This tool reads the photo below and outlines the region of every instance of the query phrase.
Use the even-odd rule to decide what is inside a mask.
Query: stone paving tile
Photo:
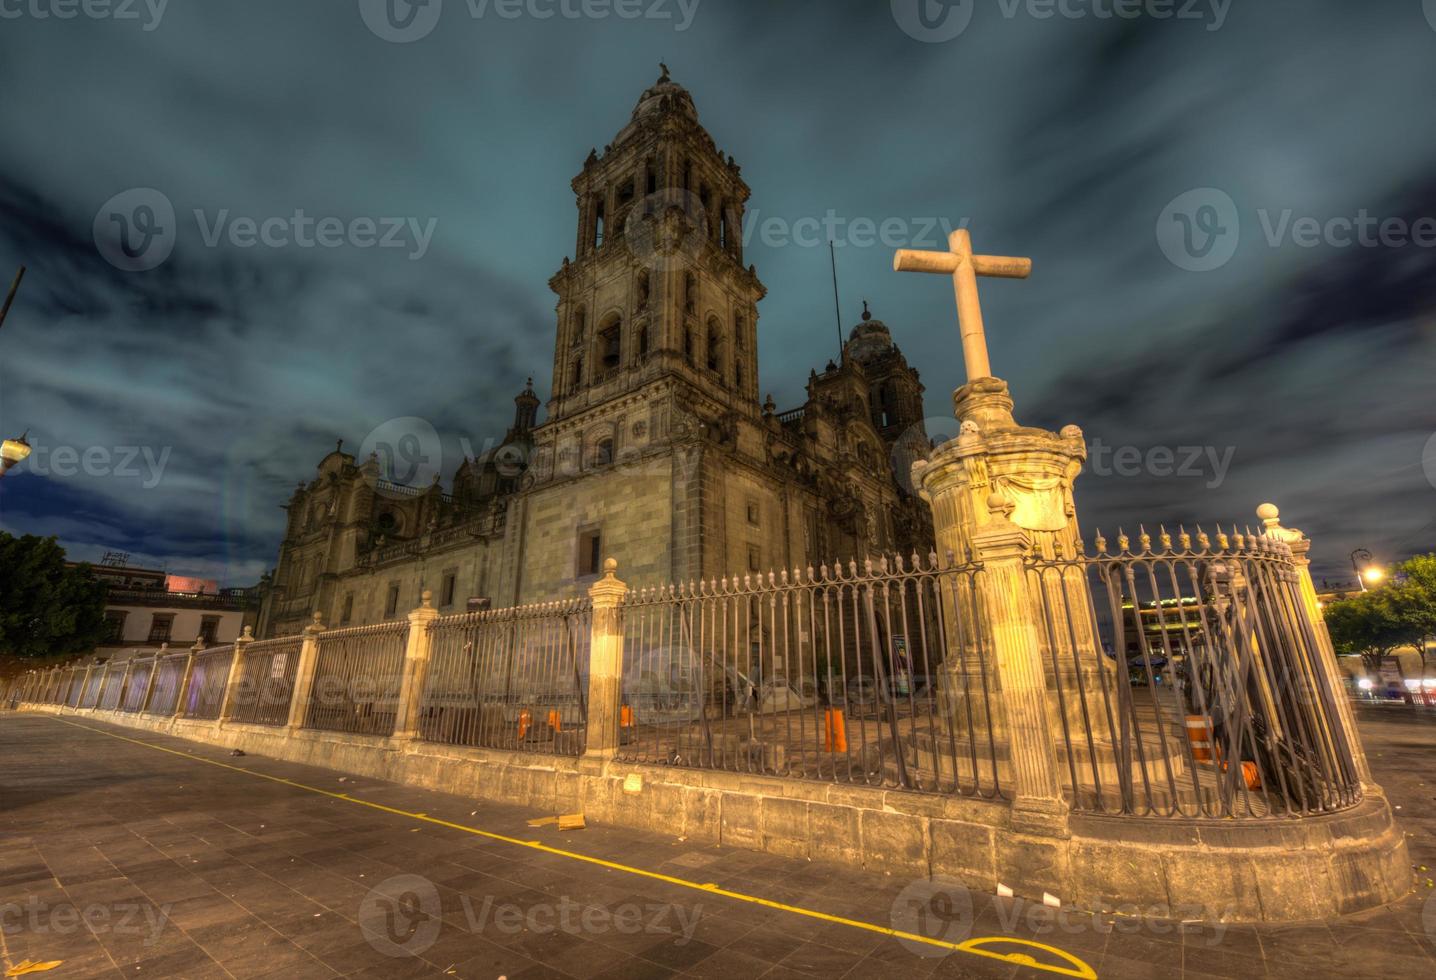
[[[0,801],[0,902],[18,894],[52,908],[89,903],[163,913],[158,936],[119,931],[5,929],[9,955],[67,960],[52,976],[313,977],[654,978],[671,976],[805,980],[816,978],[1030,977],[1044,975],[1010,962],[963,954],[921,956],[889,936],[731,899],[433,826],[114,739],[39,716],[2,715],[0,750],[12,763]],[[1053,913],[1028,904],[975,894],[970,934],[1031,939],[1068,950],[1091,964],[1101,977],[1395,977],[1436,975],[1436,941],[1421,914],[1425,891],[1402,903],[1334,923],[1194,929]],[[908,877],[865,873],[603,826],[572,836],[526,827],[533,812],[250,756],[240,766],[394,807],[435,816],[837,915],[885,925]],[[1436,864],[1436,820],[1429,760],[1436,745],[1436,724],[1386,714],[1363,718],[1377,775],[1400,812],[1417,863]],[[399,873],[427,877],[439,904],[436,938],[416,955],[387,956],[368,940],[358,921],[372,889]],[[532,930],[524,915],[567,906],[577,915],[670,906],[663,923],[640,918],[638,930],[622,931],[607,917],[601,927]],[[233,765],[222,750],[114,728],[125,735]],[[494,921],[499,907],[517,908],[518,928]],[[670,907],[683,908],[688,938]]]

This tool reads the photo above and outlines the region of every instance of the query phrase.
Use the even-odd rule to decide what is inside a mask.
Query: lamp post
[[[25,437],[27,432],[15,439],[4,439],[0,446],[0,478],[13,466],[27,458],[32,450]],[[0,306],[0,326],[3,326],[4,321],[12,305],[20,283],[25,273],[25,267],[21,265],[14,279],[2,306]]]
[[[1361,591],[1368,591],[1366,583],[1369,578],[1374,583],[1384,578],[1384,573],[1380,568],[1373,565],[1373,556],[1367,549],[1355,549],[1351,554],[1351,560]],[[1365,562],[1364,568],[1359,562]]]

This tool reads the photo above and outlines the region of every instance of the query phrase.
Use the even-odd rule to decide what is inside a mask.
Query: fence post
[[[315,680],[315,669],[317,661],[319,636],[324,630],[321,612],[315,611],[310,626],[305,627],[296,670],[287,728],[291,735],[302,727],[306,716]]]
[[[245,626],[241,635],[235,639],[233,646],[234,650],[226,680],[219,712],[216,721],[216,728],[222,728],[230,714],[234,696],[243,677],[243,661],[247,647],[253,640],[251,626]]]
[[[179,682],[178,693],[175,707],[172,717],[176,719],[185,717],[186,713],[185,709],[188,690],[192,676],[196,653],[202,649],[198,637],[195,644],[188,649],[186,663]]]
[[[1032,618],[1025,561],[1032,549],[1029,533],[1009,520],[1014,505],[996,491],[988,496],[989,521],[972,529],[971,538],[981,570],[977,576],[1003,709],[1014,782],[1012,817],[1014,829],[1049,836],[1066,836],[1069,807],[1062,792],[1054,731],[1050,726],[1045,676],[1036,624]]]
[[[154,656],[145,696],[137,713],[147,713],[153,696],[160,660],[167,655],[168,643],[164,642]]]
[[[1342,677],[1337,667],[1335,651],[1326,626],[1309,567],[1308,553],[1312,542],[1300,530],[1281,527],[1278,507],[1264,502],[1256,511],[1264,526],[1263,534],[1289,545],[1297,569],[1298,585],[1304,611],[1316,638],[1322,673],[1335,702],[1338,722],[1351,753],[1353,765],[1364,795],[1383,795],[1382,789],[1374,783]]]
[[[588,589],[592,604],[589,687],[585,756],[594,759],[611,758],[619,744],[621,691],[623,667],[623,635],[621,607],[628,590],[627,585],[616,578],[617,561],[611,557],[604,561],[604,576]]]
[[[440,615],[432,604],[432,592],[426,589],[421,594],[421,606],[408,613],[409,624],[393,738],[410,740],[417,739],[422,697],[431,654],[431,637],[428,625]]]

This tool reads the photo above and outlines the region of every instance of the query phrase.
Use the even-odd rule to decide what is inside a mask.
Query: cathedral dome
[[[883,321],[873,318],[865,301],[861,322],[851,330],[847,347],[848,356],[860,361],[889,350],[894,346],[889,329]]]
[[[641,95],[633,113],[633,120],[659,115],[667,111],[678,112],[697,122],[698,116],[694,102],[689,92],[671,79],[667,65],[660,65],[662,73],[659,79]]]

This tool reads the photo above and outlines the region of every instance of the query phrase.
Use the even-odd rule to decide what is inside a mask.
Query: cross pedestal
[[[960,434],[912,465],[913,484],[932,507],[938,554],[983,562],[975,597],[948,596],[947,622],[976,624],[977,630],[949,630],[942,694],[949,726],[966,728],[969,717],[983,739],[990,724],[995,737],[1007,747],[1019,797],[1034,799],[1039,810],[1051,806],[1053,772],[1067,774],[1055,746],[1065,730],[1079,734],[1096,706],[1075,695],[1076,690],[1102,691],[1105,666],[1092,625],[1094,621],[1090,591],[1080,567],[1038,569],[1033,562],[1077,558],[1083,551],[1072,488],[1087,456],[1082,430],[1070,424],[1058,433],[1017,424],[1007,383],[992,375],[978,293],[978,277],[1026,279],[1033,268],[1029,258],[975,254],[968,231],[956,230],[945,252],[899,250],[894,257],[895,271],[948,274],[953,282],[967,382],[953,393],[955,415],[961,422]],[[971,677],[984,671],[997,694],[991,716],[973,701]],[[1045,696],[1033,698],[1030,685],[1032,677],[1042,678]],[[1043,745],[1039,759],[1018,746]]]

